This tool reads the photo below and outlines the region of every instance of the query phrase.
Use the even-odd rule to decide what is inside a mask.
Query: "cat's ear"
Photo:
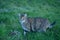
[[[19,12],[18,16],[20,17],[21,15]]]
[[[24,14],[25,17],[27,17],[27,14]]]
[[[21,16],[21,13],[18,13],[18,17],[20,20]]]

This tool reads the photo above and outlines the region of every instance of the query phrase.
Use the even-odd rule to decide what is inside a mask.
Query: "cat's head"
[[[25,14],[20,13],[18,14],[19,18],[19,19],[23,20],[27,18],[27,14],[23,13]]]

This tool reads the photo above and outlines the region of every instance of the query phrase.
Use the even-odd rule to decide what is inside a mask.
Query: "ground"
[[[28,33],[27,34],[26,36],[27,40],[60,40],[60,0],[1,0],[0,3],[0,40],[25,40],[23,35],[23,31],[19,22],[18,15],[20,13],[27,13],[29,17],[41,17],[49,19],[49,20],[52,24],[53,21],[56,21],[56,23],[53,28],[49,29],[48,28],[46,33],[40,33],[36,32],[35,34],[35,32],[31,33],[32,32]]]

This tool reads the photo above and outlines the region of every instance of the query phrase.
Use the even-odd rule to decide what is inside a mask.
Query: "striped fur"
[[[19,20],[22,26],[23,30],[25,30],[29,32],[32,31],[39,32],[43,31],[46,32],[47,28],[49,28],[51,24],[50,24],[49,20],[41,17],[37,17],[31,18],[32,17],[27,17],[27,14],[22,14],[20,15],[19,13],[20,17],[19,15]],[[24,33],[25,35],[25,32]]]

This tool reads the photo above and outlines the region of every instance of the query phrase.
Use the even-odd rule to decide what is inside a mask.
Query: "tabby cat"
[[[46,32],[47,28],[52,28],[52,27],[55,23],[56,22],[50,23],[49,20],[41,17],[28,17],[27,14],[19,14],[19,21],[21,25],[23,30],[24,30],[24,35],[26,35],[26,32],[32,32],[30,31],[35,32],[43,32],[41,31]]]

